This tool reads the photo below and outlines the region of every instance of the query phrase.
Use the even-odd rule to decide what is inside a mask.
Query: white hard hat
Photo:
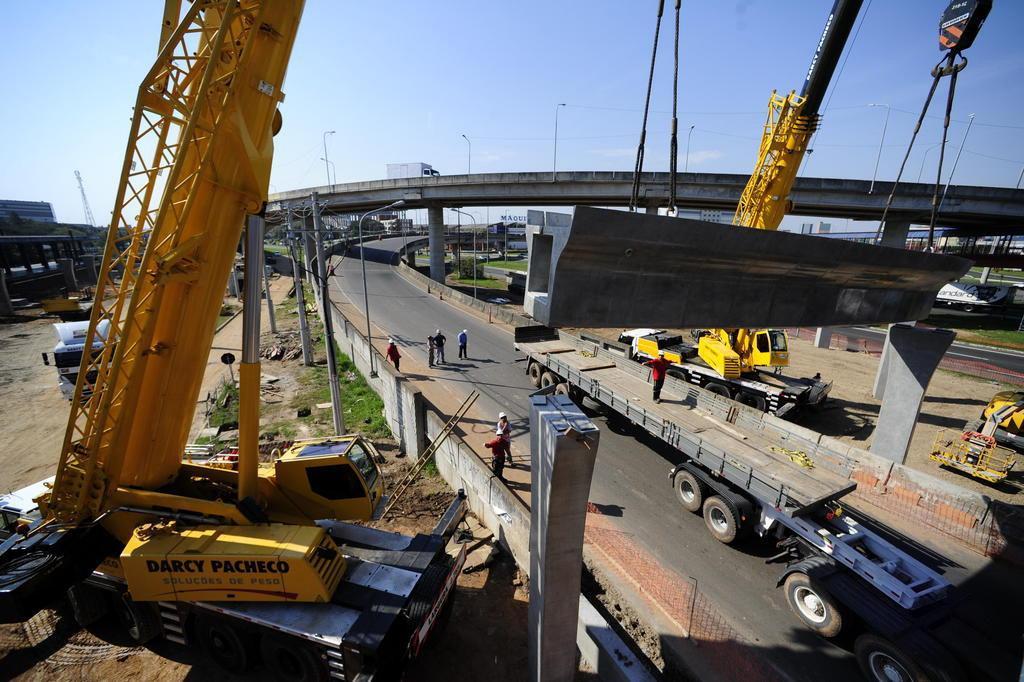
[[[391,338],[389,338],[388,341],[389,344],[393,344],[395,343],[393,339]]]
[[[664,356],[665,354],[664,350],[659,350],[658,353],[659,356]]]
[[[441,332],[440,328],[439,330],[438,328],[435,332],[435,334],[440,334]]]
[[[469,332],[465,329],[463,329],[462,331],[463,333],[467,333]]]
[[[499,412],[499,419],[502,418],[506,418],[506,413],[502,412]]]

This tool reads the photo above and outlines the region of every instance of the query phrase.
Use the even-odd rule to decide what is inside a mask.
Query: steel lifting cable
[[[959,52],[950,52],[950,54],[938,62],[932,70],[933,81],[918,118],[898,173],[886,202],[875,236],[875,243],[879,242],[886,220],[908,160],[941,78],[945,76],[951,76],[951,80],[947,103],[940,154],[938,174],[933,199],[929,230],[927,250],[931,251],[933,247],[935,222],[937,218],[938,187],[941,183],[941,170],[955,88],[957,74],[967,66],[967,59]],[[957,57],[962,61],[955,63]]]
[[[657,18],[652,51],[641,131],[634,170],[633,186],[629,208],[631,212],[636,211],[639,204],[640,176],[642,172],[645,150],[645,146],[650,100],[652,92],[653,82],[657,51],[664,6],[664,0],[659,0],[658,5]]]
[[[680,24],[681,0],[675,0],[675,23],[674,46],[673,97],[670,148],[670,170],[669,211],[674,217],[677,211],[676,198],[677,179],[678,125],[677,115],[678,105],[679,44]]]

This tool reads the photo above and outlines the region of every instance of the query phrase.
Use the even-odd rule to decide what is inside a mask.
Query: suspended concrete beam
[[[936,368],[956,336],[954,331],[942,329],[922,329],[902,324],[896,324],[889,329],[886,345],[884,396],[870,449],[872,453],[901,464],[905,461],[925,393]]]
[[[530,575],[528,679],[532,682],[570,682],[576,678],[576,644],[585,521],[592,476],[599,442],[599,430],[566,395],[531,396],[530,442],[532,455],[531,478]]]
[[[444,230],[443,207],[439,206],[432,206],[427,209],[428,217],[428,231],[430,262],[430,278],[438,282],[445,282],[445,235]]]
[[[704,221],[577,206],[570,229],[530,227],[530,270],[547,271],[547,277],[529,273],[525,308],[540,323],[555,327],[605,327],[713,328],[859,325],[922,319],[929,314],[938,289],[967,272],[971,261],[953,256],[903,250],[812,236],[738,227]]]

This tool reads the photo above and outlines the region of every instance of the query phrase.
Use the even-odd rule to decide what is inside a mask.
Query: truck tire
[[[733,505],[720,495],[713,495],[705,500],[703,504],[703,515],[706,526],[713,537],[723,544],[732,544],[738,536],[740,529],[739,516]]]
[[[926,675],[919,665],[897,646],[884,638],[871,633],[859,635],[854,645],[854,651],[861,671],[865,678],[871,682],[931,682],[932,678]]]
[[[557,395],[563,395],[571,398],[571,388],[569,384],[565,382],[555,384],[554,393]]]
[[[787,601],[791,609],[805,625],[822,637],[831,638],[838,635],[843,625],[842,614],[830,593],[804,573],[794,572],[787,577],[784,586]]]
[[[707,492],[707,487],[700,479],[691,472],[685,469],[681,469],[675,474],[674,485],[678,499],[682,507],[689,512],[696,513],[701,511]]]
[[[528,374],[530,382],[533,386],[539,388],[541,385],[541,379],[543,368],[538,362],[531,362],[528,368]]]
[[[278,679],[284,682],[325,682],[329,676],[329,672],[320,654],[315,648],[303,641],[297,639],[267,634],[262,637],[260,647],[263,662]]]
[[[715,382],[709,382],[704,387],[707,391],[726,398],[731,398],[732,396],[730,389],[726,385]]]
[[[549,371],[546,371],[542,373],[540,381],[540,387],[545,388],[559,383],[559,379],[556,375]]]
[[[736,397],[737,402],[763,412],[766,410],[767,403],[764,397],[747,391],[740,391]]]
[[[100,588],[85,584],[77,584],[67,589],[67,600],[70,605],[75,622],[83,628],[87,627],[98,621],[108,614],[110,610],[109,592]]]
[[[130,639],[137,645],[143,645],[162,633],[162,626],[159,613],[154,602],[136,602],[125,592],[115,596],[115,610],[120,621]]]
[[[208,657],[220,667],[230,673],[243,674],[252,666],[255,657],[251,639],[247,633],[241,632],[232,624],[222,619],[211,617],[200,617],[196,624],[197,637]]]

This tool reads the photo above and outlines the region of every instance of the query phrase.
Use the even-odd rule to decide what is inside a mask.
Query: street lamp
[[[689,158],[690,144],[692,133],[696,125],[690,125],[687,137],[686,152],[684,163],[684,172],[688,172],[688,162]]]
[[[326,141],[326,137],[331,134],[335,134],[336,131],[332,130],[328,131],[324,131],[322,136],[324,151],[325,170],[327,174],[328,185],[331,187],[331,191],[333,191],[333,187],[330,176],[330,171],[327,160],[328,156]]]
[[[933,150],[943,144],[941,142],[933,145],[928,148],[924,153],[919,171],[917,182],[921,182],[921,178],[923,174],[923,171],[928,154]]]
[[[554,144],[553,159],[552,182],[556,180],[555,176],[557,167],[557,146],[558,124],[558,119],[559,109],[567,105],[564,103],[558,103],[555,108],[554,129]]]
[[[471,142],[469,138],[464,134],[462,134],[463,139],[465,139],[468,145],[467,168],[467,175],[471,173]]]
[[[879,165],[885,138],[890,111],[891,109],[889,104],[879,104],[873,103],[868,105],[870,107],[885,107],[886,111],[880,140],[872,179],[868,192],[869,195],[873,193]]]
[[[957,167],[959,159],[963,151],[966,140],[972,127],[975,114],[971,113],[969,116],[969,121],[951,169],[940,200],[937,209],[940,211]]]
[[[330,161],[325,157],[321,157],[320,159],[330,166],[333,176],[333,181],[331,178],[331,174],[328,175],[328,181],[333,190],[333,186],[336,182],[336,167],[334,162]]]
[[[363,243],[363,222],[368,216],[381,213],[389,209],[398,207],[404,205],[404,200],[399,200],[390,204],[363,214],[358,223],[358,234],[363,285],[364,291],[364,303],[366,322],[368,351],[370,372],[369,376],[376,379],[377,373],[374,367],[371,326],[365,260],[365,251]]]
[[[473,277],[474,281],[473,290],[473,296],[475,300],[477,297],[477,253],[476,230],[474,227],[473,234]],[[461,235],[461,216],[464,215],[475,221],[475,217],[468,213],[456,208],[449,208],[460,216],[459,221],[460,233]],[[461,265],[460,261],[457,265]]]

